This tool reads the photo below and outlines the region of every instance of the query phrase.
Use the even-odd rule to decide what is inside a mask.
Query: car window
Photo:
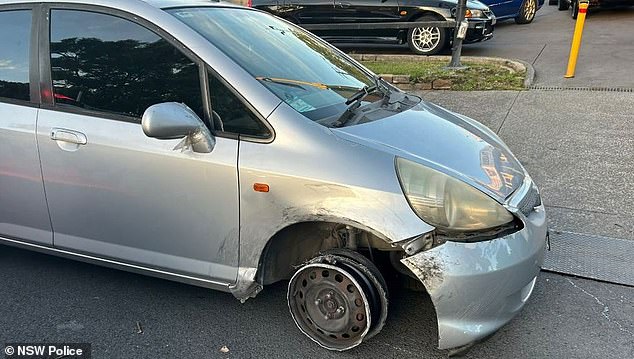
[[[88,110],[106,112],[139,118],[150,105],[166,102],[183,102],[204,119],[204,115],[198,66],[176,48],[155,33],[135,23],[119,17],[86,11],[62,10],[51,10],[51,62],[54,96],[55,103],[82,108]]]
[[[270,132],[263,124],[228,87],[213,74],[209,74],[209,83],[211,98],[212,115],[215,129],[218,131],[264,138],[269,137]]]
[[[4,11],[0,12],[0,51],[0,98],[30,101],[29,78],[29,56],[31,24],[31,10],[15,10],[13,11]]]
[[[205,7],[207,8],[183,8],[166,10],[203,36],[280,98],[300,113],[315,121],[342,113],[347,107],[344,102],[358,90],[374,83],[373,78],[358,66],[311,34],[295,26],[263,12],[240,8]]]

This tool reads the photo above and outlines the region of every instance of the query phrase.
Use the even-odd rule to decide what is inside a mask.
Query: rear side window
[[[203,119],[204,114],[198,65],[165,40],[153,32],[140,25],[119,17],[85,11],[63,10],[51,10],[51,64],[55,104],[63,104],[90,110],[110,113],[140,118],[148,106],[170,101],[185,103]]]
[[[16,10],[12,11],[0,11],[0,98],[30,101],[29,80],[29,57],[31,26],[31,10]]]

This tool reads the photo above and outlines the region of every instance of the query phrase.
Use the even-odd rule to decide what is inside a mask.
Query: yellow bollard
[[[588,7],[588,0],[579,0],[579,7],[577,19],[572,42],[567,71],[564,77],[566,78],[570,78],[574,77],[579,50],[581,43],[584,24]]]

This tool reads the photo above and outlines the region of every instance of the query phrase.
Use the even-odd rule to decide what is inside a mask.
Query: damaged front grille
[[[541,205],[541,197],[536,187],[532,185],[526,194],[519,203],[517,207],[519,211],[525,215],[525,216],[529,216],[531,212],[533,212],[536,207]]]

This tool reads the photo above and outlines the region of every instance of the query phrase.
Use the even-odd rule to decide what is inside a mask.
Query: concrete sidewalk
[[[634,93],[614,93],[581,91],[530,91],[454,92],[436,91],[421,93],[425,99],[474,118],[498,132],[524,165],[540,187],[552,229],[620,238],[634,239],[634,160],[634,122],[631,115],[634,111]]]

